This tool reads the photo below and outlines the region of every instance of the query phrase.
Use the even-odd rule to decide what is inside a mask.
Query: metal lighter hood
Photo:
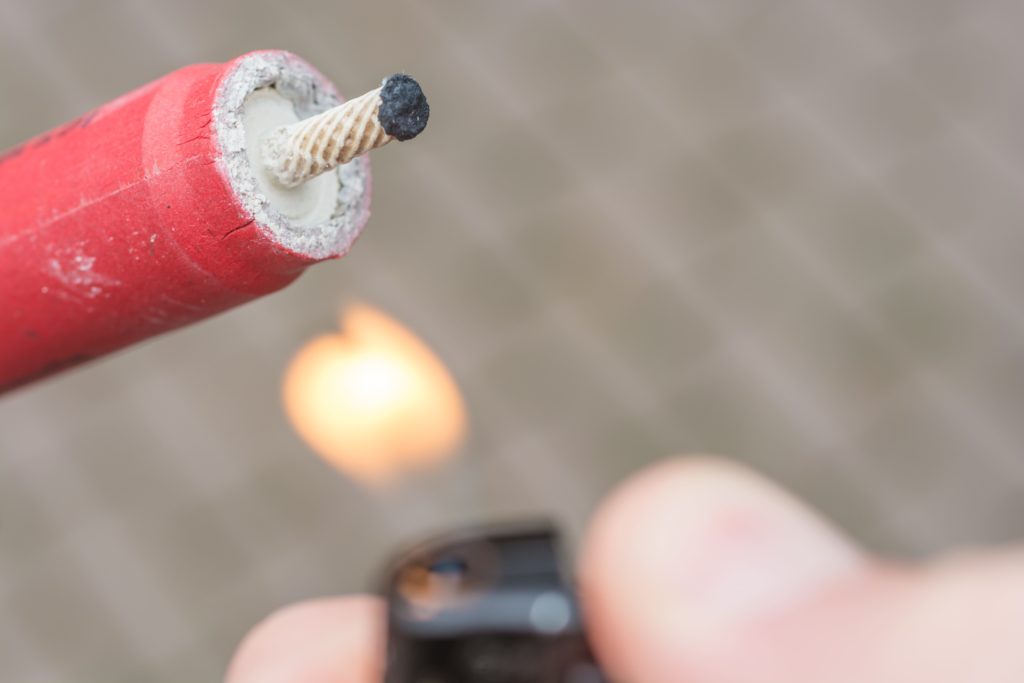
[[[561,572],[557,533],[550,524],[536,524],[527,526],[490,527],[439,537],[413,548],[392,565],[385,590],[388,601],[388,630],[387,683],[603,683],[605,679],[591,656],[576,598]]]

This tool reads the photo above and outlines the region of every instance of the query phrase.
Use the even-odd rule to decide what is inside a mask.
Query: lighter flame
[[[460,393],[447,368],[421,340],[393,319],[372,308],[360,305],[348,308],[341,321],[342,333],[318,336],[303,347],[291,361],[284,378],[283,396],[286,412],[297,432],[314,451],[343,471],[367,483],[384,483],[406,470],[434,465],[454,455],[466,433],[466,409]]]

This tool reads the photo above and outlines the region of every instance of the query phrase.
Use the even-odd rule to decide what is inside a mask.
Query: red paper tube
[[[291,191],[269,182],[253,154],[264,131],[329,109],[341,101],[334,87],[310,65],[286,51],[264,51],[247,54],[225,64],[201,64],[183,68],[0,155],[0,385],[5,390],[206,317],[283,287],[312,263],[346,254],[368,218],[370,181],[369,161],[362,156]]]

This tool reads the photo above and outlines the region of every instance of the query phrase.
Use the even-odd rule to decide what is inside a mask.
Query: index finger
[[[290,606],[276,612],[259,624],[244,638],[228,670],[225,683],[380,683],[383,679],[385,639],[385,612],[381,600],[368,596],[354,596],[312,600]]]

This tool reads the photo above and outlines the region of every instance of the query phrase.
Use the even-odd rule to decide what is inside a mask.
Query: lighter
[[[590,653],[575,595],[562,577],[556,531],[549,525],[539,525],[477,529],[433,539],[407,552],[389,570],[385,592],[388,602],[388,638],[386,683],[604,683],[605,679]]]

